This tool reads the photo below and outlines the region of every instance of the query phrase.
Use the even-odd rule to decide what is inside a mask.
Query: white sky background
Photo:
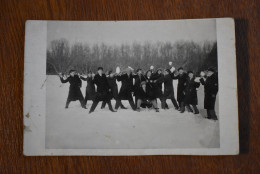
[[[157,42],[157,41],[164,42],[168,41],[172,43],[179,40],[192,41],[196,42],[201,43],[207,40],[210,41],[216,41],[216,19],[197,19],[193,20],[171,20],[149,21],[81,21],[48,21],[47,40],[48,48],[52,40],[64,38],[68,40],[71,45],[77,42],[92,44],[99,44],[103,42],[107,44],[115,45],[119,45],[123,43],[127,43],[130,44],[134,42],[138,42],[142,43],[146,41]]]

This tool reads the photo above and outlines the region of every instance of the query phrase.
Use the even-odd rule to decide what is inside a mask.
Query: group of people
[[[89,111],[92,114],[100,101],[102,101],[101,109],[105,108],[106,104],[108,105],[110,111],[115,112],[120,108],[123,109],[128,109],[123,105],[122,100],[128,100],[132,110],[140,112],[142,108],[153,108],[157,112],[159,112],[157,101],[158,98],[161,102],[161,109],[169,109],[167,102],[167,98],[171,100],[176,110],[179,110],[182,114],[186,110],[195,114],[199,114],[198,105],[197,89],[201,84],[204,85],[205,96],[204,99],[204,107],[207,111],[207,118],[209,119],[218,120],[215,111],[215,103],[218,90],[218,77],[213,68],[209,68],[206,72],[201,72],[200,77],[196,77],[192,71],[185,72],[181,66],[177,71],[174,67],[164,70],[159,68],[155,72],[152,66],[144,75],[142,68],[135,71],[130,67],[122,72],[119,71],[114,73],[111,71],[105,74],[102,67],[99,67],[96,74],[94,74],[90,70],[86,76],[78,74],[75,70],[70,70],[69,75],[65,77],[63,74],[59,74],[61,82],[64,83],[69,82],[70,84],[69,93],[65,108],[68,108],[70,102],[78,100],[80,101],[82,108],[87,109],[86,105],[89,100],[93,101],[92,105]],[[85,98],[84,98],[80,89],[82,84],[82,80],[87,82]],[[177,102],[174,93],[173,83],[173,79],[178,80],[177,93]],[[112,107],[111,100],[112,99],[116,100],[115,109]],[[118,93],[118,88],[117,81],[121,82],[121,87]],[[133,98],[134,95],[135,101]]]

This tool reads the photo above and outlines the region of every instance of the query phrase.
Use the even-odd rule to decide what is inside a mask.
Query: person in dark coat
[[[185,97],[184,92],[186,86],[186,82],[188,77],[187,72],[186,74],[181,66],[179,69],[178,67],[178,71],[174,74],[174,79],[178,79],[177,92],[177,100],[180,107],[180,111],[183,112],[185,111],[184,100]]]
[[[80,76],[81,79],[85,81],[87,81],[86,91],[85,93],[85,97],[84,102],[85,100],[85,105],[87,105],[87,101],[90,100],[92,100],[93,101],[95,97],[95,90],[94,79],[94,75],[91,70],[90,72],[89,70],[87,77]]]
[[[117,101],[115,102],[119,102],[119,107],[120,105],[121,109],[128,109],[122,104],[121,100],[118,100],[118,87],[116,82],[116,78],[115,74],[112,73],[112,71],[109,71],[108,74],[107,79],[109,86],[111,89],[110,95],[110,99],[114,99],[113,98]],[[101,109],[104,109],[106,104],[106,103],[104,100],[102,103]]]
[[[164,72],[164,91],[163,98],[164,100],[163,105],[163,109],[165,109],[165,103],[167,99],[171,99],[172,102],[176,110],[178,110],[179,107],[176,101],[174,94],[173,81],[173,77],[171,71],[168,69],[167,68]]]
[[[104,101],[108,104],[109,108],[110,111],[115,112],[112,107],[109,92],[110,94],[111,89],[109,85],[105,74],[103,74],[103,68],[101,67],[98,68],[98,72],[95,76],[93,81],[96,85],[97,87],[97,91],[91,107],[89,113],[95,112],[94,111],[99,102],[100,101]]]
[[[118,74],[117,76],[117,80],[122,82],[118,97],[118,100],[123,100],[128,100],[130,105],[133,110],[136,110],[136,107],[134,103],[132,95],[133,89],[133,79],[134,77],[132,73],[130,68],[127,68],[126,73],[124,74]],[[119,103],[117,100],[117,103],[115,109],[118,109],[119,107]]]
[[[67,99],[65,108],[68,108],[70,102],[73,101],[79,100],[81,104],[82,108],[86,108],[84,100],[82,93],[80,89],[82,85],[82,83],[78,75],[76,75],[76,71],[74,70],[70,70],[69,75],[65,80],[60,72],[59,76],[62,83],[66,83],[68,82],[70,83],[69,92]]]
[[[146,80],[145,79],[145,78],[142,72],[142,69],[137,69],[136,74],[137,75],[133,75],[134,79],[135,79],[134,88],[135,103],[136,107],[137,105],[137,98],[136,96],[138,91],[140,87],[141,82]]]
[[[198,83],[195,79],[195,77],[192,71],[189,71],[188,73],[188,77],[186,82],[186,86],[184,92],[185,94],[184,103],[187,108],[189,112],[193,112],[195,114],[199,114],[199,111],[196,105],[198,104],[197,91],[197,89],[200,85],[199,80]],[[195,111],[193,111],[190,106],[191,104],[194,110]],[[185,111],[180,112],[182,113]]]
[[[165,102],[165,109],[169,109],[168,104],[167,105],[166,101],[164,101],[163,97],[162,84],[164,80],[164,76],[162,72],[162,69],[160,68],[152,75],[152,79],[154,79],[154,83],[155,91],[156,98],[159,98],[161,102],[161,108],[163,108],[163,102]]]
[[[205,95],[204,102],[204,107],[207,111],[207,118],[209,119],[218,120],[218,119],[215,112],[215,107],[216,97],[218,90],[218,76],[216,72],[215,72],[213,68],[209,68],[207,72],[207,76],[206,79],[201,78],[200,81],[203,86],[204,84],[204,91]]]
[[[140,108],[141,104],[148,105],[148,107],[151,103],[154,108],[155,108],[156,112],[159,112],[159,109],[157,107],[156,96],[152,89],[150,85],[145,85],[148,84],[144,81],[142,82],[141,82],[140,86],[137,92],[137,111],[140,112]]]

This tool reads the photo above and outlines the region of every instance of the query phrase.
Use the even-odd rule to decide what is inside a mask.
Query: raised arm
[[[79,76],[81,80],[86,81],[88,80],[88,77],[84,77],[81,75]]]
[[[71,76],[67,77],[64,81],[63,76],[59,75],[61,76],[59,76],[62,83],[67,83],[69,81],[69,77]]]

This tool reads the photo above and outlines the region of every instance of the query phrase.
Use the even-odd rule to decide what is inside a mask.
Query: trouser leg
[[[164,98],[159,98],[161,103],[161,108],[163,108],[163,105],[164,105],[165,108],[165,104],[162,103],[164,102],[163,99]]]
[[[196,105],[192,105],[192,106],[194,110],[194,114],[198,114],[199,112],[199,111]]]
[[[132,97],[129,99],[128,100],[130,105],[133,110],[136,110],[136,106],[135,105]]]
[[[84,98],[85,105],[87,105],[87,97]]]
[[[180,105],[181,109],[180,110],[181,113],[185,112],[185,107],[184,102],[181,102]]]
[[[211,114],[209,109],[207,109],[207,118],[210,119],[211,119]]]
[[[86,110],[86,104],[83,98],[81,101],[80,99],[80,101],[82,108],[85,108]]]
[[[102,101],[101,109],[105,108],[106,104],[106,101]]]
[[[167,101],[167,98],[165,98],[164,101],[164,109],[169,109],[169,107],[166,101]]]
[[[121,101],[122,100],[118,99],[116,100],[115,109],[117,110],[119,108]]]
[[[112,106],[111,101],[112,100],[109,100],[105,103],[107,103],[110,111],[115,112]]]
[[[179,107],[177,103],[175,98],[173,97],[172,96],[171,100],[176,110],[177,109],[179,108]]]
[[[168,109],[168,106],[166,102],[167,98],[168,97],[163,97],[159,100],[161,100],[161,105],[162,109]]]
[[[94,100],[90,109],[89,113],[94,112],[95,109],[99,102],[99,100]]]
[[[68,108],[70,102],[71,102],[68,98],[66,102],[65,108]]]

